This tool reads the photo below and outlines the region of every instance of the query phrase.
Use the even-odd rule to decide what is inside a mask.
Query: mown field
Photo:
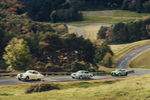
[[[134,77],[123,79],[115,80],[111,80],[95,82],[89,82],[71,83],[60,83],[58,86],[62,89],[58,90],[54,90],[46,92],[39,93],[27,94],[24,93],[25,91],[29,86],[30,85],[11,86],[6,86],[0,87],[0,100],[150,100],[150,78],[149,80],[150,75],[146,75],[142,76]]]
[[[141,54],[132,61],[130,65],[131,68],[143,68],[150,69],[150,50],[147,51]]]
[[[93,23],[113,23],[122,22],[126,22],[133,21],[137,19],[142,19],[142,17],[146,16],[150,16],[150,14],[146,13],[138,13],[130,11],[120,10],[105,10],[101,11],[82,11],[83,15],[83,21],[69,22],[66,23],[69,24],[76,26],[83,26]]]

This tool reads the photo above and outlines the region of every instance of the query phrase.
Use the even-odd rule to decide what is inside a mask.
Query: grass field
[[[97,34],[98,32],[101,27],[102,26],[98,25],[96,26],[88,26],[84,28],[83,29],[84,33],[85,32],[84,38],[86,39],[90,39],[92,41],[97,40]]]
[[[89,82],[71,83],[60,83],[58,86],[62,89],[58,90],[54,90],[46,92],[39,93],[27,94],[24,93],[27,88],[29,87],[28,85],[14,86],[6,86],[0,87],[0,100],[150,100],[150,78],[149,80],[150,75],[146,75],[142,76],[134,77],[124,79],[114,80],[103,81],[95,82]]]
[[[135,68],[143,68],[150,69],[150,50],[147,51],[141,54],[131,62],[130,67]]]
[[[97,23],[111,23],[124,22],[134,21],[138,19],[141,19],[146,16],[150,16],[150,14],[144,13],[138,13],[129,11],[121,10],[104,10],[102,11],[82,11],[83,15],[83,21],[70,22],[66,23],[68,24],[80,27],[83,26],[90,24]],[[84,37],[87,39],[89,39],[93,41],[97,39],[97,33],[101,26],[102,25],[93,25],[85,27],[84,26],[83,30],[85,33]]]
[[[150,40],[143,40],[141,41],[136,42],[125,44],[120,44],[114,45],[110,45],[111,48],[114,53],[114,57],[113,58],[115,64],[121,57],[122,57],[126,54],[130,52],[132,50],[136,48],[150,43]]]
[[[105,10],[101,11],[82,11],[83,15],[83,21],[69,22],[66,24],[70,24],[76,26],[83,26],[93,23],[113,23],[122,22],[126,22],[133,21],[137,19],[142,19],[142,17],[146,16],[150,16],[150,14],[144,13],[138,13],[130,11],[120,10]]]

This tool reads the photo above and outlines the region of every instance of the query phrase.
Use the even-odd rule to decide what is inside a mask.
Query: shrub
[[[110,53],[106,53],[106,54],[102,62],[103,65],[107,67],[112,67],[112,55]]]
[[[28,93],[41,92],[48,91],[56,89],[60,89],[59,88],[57,85],[45,83],[41,83],[39,84],[33,85],[28,88],[25,92],[25,93],[30,94]]]

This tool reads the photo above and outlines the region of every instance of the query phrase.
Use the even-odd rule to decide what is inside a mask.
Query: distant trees
[[[79,11],[73,7],[70,3],[71,2],[66,2],[66,0],[43,0],[45,1],[41,0],[26,0],[25,2],[25,6],[29,17],[33,19],[33,20],[44,21],[49,21],[51,20],[52,22],[61,21],[70,21],[81,20],[82,18],[81,13],[77,12]]]
[[[61,22],[69,21],[73,21],[82,20],[82,14],[80,12],[73,8],[69,8],[71,9],[62,9],[54,11],[51,13],[50,18],[52,22],[58,22],[63,21]]]
[[[150,12],[149,8],[150,10],[150,0],[124,0],[122,5],[122,9],[127,10],[129,10],[139,12],[145,12],[149,13]]]
[[[27,45],[27,43],[22,39],[13,38],[8,44],[8,45],[5,49],[6,52],[5,53],[3,56],[3,57],[6,61],[6,62],[9,66],[11,68],[15,70],[24,70],[28,68],[31,63],[32,60],[29,48]]]
[[[105,28],[101,28],[98,34],[99,38],[101,39],[105,39],[109,42],[118,43],[125,43],[132,42],[145,39],[149,39],[150,37],[149,30],[150,18],[148,18],[146,19],[133,22],[123,23],[118,23],[113,26],[108,28],[108,27],[104,29]]]

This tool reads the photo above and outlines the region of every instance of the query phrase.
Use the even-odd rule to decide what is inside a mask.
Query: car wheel
[[[126,72],[124,76],[127,76],[129,74],[127,73]]]
[[[39,81],[41,81],[41,79],[36,79]]]
[[[74,79],[75,79],[75,77],[71,77]]]
[[[29,77],[27,76],[25,79],[25,81],[29,81]]]
[[[19,81],[22,79],[18,78]]]
[[[79,79],[83,79],[82,75],[81,77],[80,75]]]
[[[114,76],[113,72],[112,74],[111,72],[111,76]]]
[[[114,76],[118,76],[115,72],[114,75]]]

